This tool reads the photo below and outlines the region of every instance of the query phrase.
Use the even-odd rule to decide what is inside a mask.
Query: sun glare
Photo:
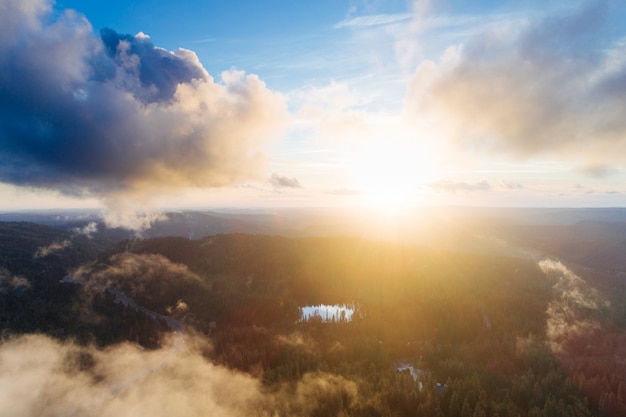
[[[356,187],[363,192],[363,203],[372,208],[377,208],[387,210],[395,210],[405,208],[420,203],[421,189],[424,183],[432,179],[434,172],[434,164],[431,155],[423,148],[405,141],[386,141],[378,140],[370,143],[354,154],[350,169],[350,176]]]

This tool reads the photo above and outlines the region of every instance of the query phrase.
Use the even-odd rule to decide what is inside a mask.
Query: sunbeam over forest
[[[0,0],[0,417],[60,416],[471,417],[621,417],[626,415],[626,185],[626,4],[613,0],[497,1],[430,0],[208,1],[156,1]]]

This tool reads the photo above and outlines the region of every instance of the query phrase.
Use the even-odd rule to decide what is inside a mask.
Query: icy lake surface
[[[354,304],[332,305],[321,304],[321,305],[301,307],[302,312],[301,321],[307,321],[315,317],[319,317],[323,322],[342,321],[351,321],[355,310]]]

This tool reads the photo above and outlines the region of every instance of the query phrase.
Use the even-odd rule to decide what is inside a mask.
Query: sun
[[[435,171],[432,155],[422,146],[418,144],[396,139],[397,140],[377,140],[371,141],[353,153],[349,169],[349,174],[354,186],[362,192],[363,203],[372,208],[378,208],[388,210],[395,210],[412,206],[421,203],[423,186],[433,177]]]

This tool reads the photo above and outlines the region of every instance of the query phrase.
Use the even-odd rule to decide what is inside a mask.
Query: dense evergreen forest
[[[624,321],[619,310],[606,303],[593,308],[559,293],[563,277],[551,278],[536,260],[443,250],[347,237],[288,238],[275,236],[232,234],[208,236],[198,240],[175,237],[124,240],[116,244],[84,236],[72,237],[68,231],[26,223],[3,223],[0,236],[0,325],[4,341],[25,333],[44,333],[61,340],[104,347],[127,340],[149,349],[158,349],[165,335],[175,330],[163,317],[169,317],[184,325],[185,331],[211,341],[211,347],[202,352],[209,361],[259,378],[266,393],[280,392],[302,397],[302,385],[309,383],[305,403],[259,404],[259,415],[362,416],[626,416],[626,367],[624,363]],[[302,321],[302,307],[321,304],[347,304],[355,309],[350,321],[340,314],[324,321],[320,316]],[[42,254],[41,248],[72,239],[72,243]],[[126,296],[145,310],[119,300]],[[559,334],[553,328],[560,319]]]

